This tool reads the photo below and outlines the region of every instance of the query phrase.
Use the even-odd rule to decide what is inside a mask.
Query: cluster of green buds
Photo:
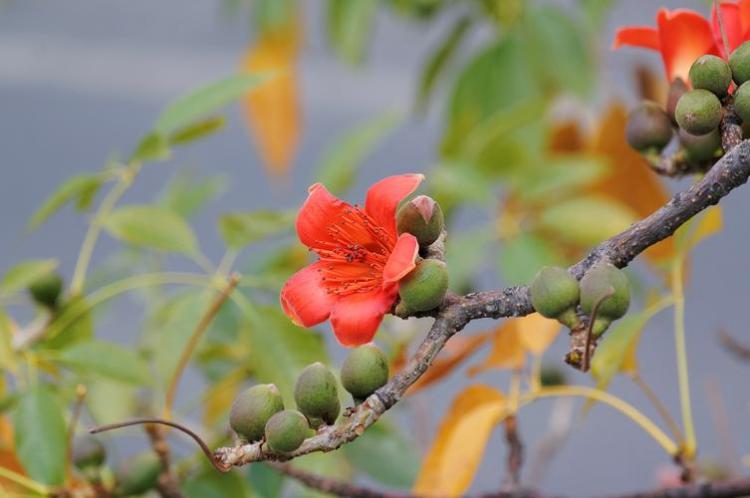
[[[417,239],[420,247],[420,256],[414,269],[405,277],[401,280],[399,293],[400,301],[397,310],[397,314],[404,315],[429,311],[441,305],[448,288],[448,274],[446,264],[441,260],[427,257],[429,247],[439,239],[444,229],[444,216],[442,210],[437,202],[429,196],[420,195],[402,204],[397,213],[397,229],[399,234],[410,233]]]
[[[623,271],[608,263],[599,263],[590,269],[579,282],[564,268],[554,267],[544,267],[537,273],[529,288],[531,302],[535,310],[543,316],[557,320],[572,330],[580,330],[583,326],[580,315],[588,316],[593,322],[592,332],[595,337],[600,336],[609,326],[611,322],[624,316],[628,309],[630,301],[630,291],[628,278]]]
[[[338,382],[333,372],[319,361],[307,366],[297,378],[294,390],[295,409],[285,409],[281,393],[274,384],[255,385],[237,396],[230,411],[229,424],[242,441],[251,443],[263,441],[276,453],[289,453],[299,448],[305,440],[315,434],[315,430],[335,423],[341,411]],[[352,350],[345,360],[340,372],[341,384],[352,396],[355,403],[359,403],[387,382],[389,373],[387,360],[382,351],[371,343]]]
[[[746,41],[731,54],[728,61],[713,55],[703,55],[694,61],[689,71],[690,89],[684,81],[677,79],[671,85],[665,109],[653,102],[645,101],[632,110],[629,116],[626,132],[627,139],[630,145],[648,157],[657,157],[673,138],[675,125],[680,146],[686,160],[697,162],[715,160],[723,154],[719,127],[725,108],[733,107],[739,118],[745,123],[750,122],[750,43]]]

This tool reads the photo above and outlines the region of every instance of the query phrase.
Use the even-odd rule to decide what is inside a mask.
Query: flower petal
[[[698,13],[688,9],[678,9],[671,12],[661,8],[657,15],[657,23],[659,32],[661,52],[669,82],[679,77],[688,82],[688,74],[690,66],[699,57],[706,54],[719,55],[718,48],[715,43],[710,23]]]
[[[411,234],[405,233],[400,235],[394,248],[383,270],[383,285],[386,286],[389,284],[397,282],[413,270],[416,265],[415,260],[418,254],[419,246],[417,239]]]
[[[711,15],[711,24],[715,43],[724,59],[728,59],[729,55],[725,49],[722,28],[726,35],[730,53],[738,46],[742,43],[744,34],[740,9],[740,5],[736,3],[732,3],[720,2],[718,12],[716,8],[716,3],[713,4]],[[720,24],[718,13],[722,15]]]
[[[750,37],[750,0],[740,0],[738,3],[739,8],[739,12],[740,22],[742,29],[742,34],[743,34],[741,42],[747,41]]]
[[[328,318],[335,303],[335,299],[327,291],[322,284],[322,269],[324,265],[320,262],[316,262],[295,273],[284,285],[280,294],[280,301],[284,311],[294,323],[300,326],[309,327],[319,324]]]
[[[306,246],[314,249],[336,241],[331,234],[329,227],[332,222],[339,219],[346,210],[351,209],[350,205],[334,196],[321,183],[317,183],[308,188],[309,195],[299,212],[296,222],[296,228],[299,239]]]
[[[381,291],[368,293],[354,293],[339,299],[334,306],[330,316],[332,327],[338,341],[342,346],[353,347],[371,342],[384,316],[391,308],[396,299],[397,291],[397,286],[390,286],[389,288]]]
[[[647,27],[625,27],[617,30],[613,43],[613,49],[617,49],[624,45],[645,48],[660,51],[660,41],[658,32],[655,28]]]
[[[365,212],[379,225],[384,228],[395,237],[396,233],[396,211],[400,202],[415,190],[424,179],[424,175],[420,174],[407,174],[395,176],[387,177],[371,186],[367,193],[365,205]]]

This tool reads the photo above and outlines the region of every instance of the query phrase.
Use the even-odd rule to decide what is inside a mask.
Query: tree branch
[[[527,286],[514,286],[501,290],[471,293],[464,296],[449,294],[440,308],[431,314],[435,319],[430,331],[404,369],[394,376],[381,388],[359,405],[345,414],[336,425],[321,428],[316,435],[308,439],[295,451],[285,454],[275,453],[263,442],[232,447],[219,448],[213,456],[224,466],[242,466],[256,461],[273,460],[282,461],[313,452],[330,452],[357,438],[386,411],[399,401],[406,391],[426,371],[449,338],[461,330],[471,321],[479,319],[526,316],[534,311]],[[600,244],[583,259],[568,269],[578,280],[596,263],[606,261],[620,268],[625,267],[644,250],[673,234],[683,224],[698,213],[715,204],[722,198],[747,181],[750,174],[750,141],[743,141],[727,152],[703,178],[684,191],[675,194],[671,200],[654,213]]]

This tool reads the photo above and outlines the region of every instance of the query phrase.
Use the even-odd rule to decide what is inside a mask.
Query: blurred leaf
[[[343,452],[334,452],[332,453],[313,453],[295,458],[295,465],[297,465],[302,469],[318,475],[344,481],[350,480],[352,475],[352,469],[345,457]],[[330,494],[315,490],[292,480],[287,496],[297,498],[331,498]]]
[[[226,118],[222,116],[214,116],[195,122],[177,130],[168,136],[168,143],[172,145],[186,145],[209,136],[225,128],[226,124]]]
[[[471,377],[490,369],[519,369],[523,367],[526,361],[524,345],[521,339],[521,335],[524,331],[520,325],[519,319],[514,318],[506,320],[492,331],[492,347],[488,355],[480,364],[470,367],[468,372]]]
[[[259,382],[275,383],[284,397],[286,403],[291,406],[293,402],[292,395],[297,375],[305,366],[317,361],[329,363],[322,336],[311,330],[295,326],[277,305],[272,306],[255,306],[249,309],[244,309],[246,322],[240,332],[250,345],[251,354],[255,367],[255,373]]]
[[[206,426],[210,427],[226,416],[238,392],[240,392],[243,384],[247,377],[247,371],[245,367],[241,367],[233,370],[218,381],[209,386],[204,392],[202,405],[203,409],[203,422]]]
[[[706,210],[681,228],[675,235],[676,243],[680,250],[685,252],[689,252],[701,242],[706,239],[720,232],[723,228],[723,218],[721,206],[713,206]]]
[[[516,328],[519,330],[519,335],[522,346],[529,353],[539,356],[547,350],[557,337],[562,327],[560,323],[555,320],[546,318],[537,313],[533,313],[525,317],[514,319]]]
[[[16,371],[16,365],[15,354],[13,350],[12,344],[14,325],[11,318],[4,309],[0,306],[0,372],[7,370],[14,372]],[[1,379],[0,384],[2,384]]]
[[[613,0],[579,0],[582,9],[590,28],[596,30],[600,29],[609,11],[611,10],[614,3]]]
[[[87,385],[88,391],[86,398],[86,405],[91,415],[96,422],[101,424],[118,422],[132,417],[137,408],[137,393],[138,387],[131,384],[101,378],[97,378]]]
[[[466,163],[443,161],[432,171],[428,173],[430,193],[440,204],[443,210],[448,214],[459,204],[485,204],[494,200],[491,183],[487,177]]]
[[[431,53],[421,71],[417,97],[417,108],[424,108],[428,102],[436,83],[454,56],[472,23],[471,18],[466,15],[456,20],[447,34]]]
[[[45,259],[43,260],[30,260],[24,261],[15,265],[8,270],[0,283],[0,292],[10,295],[25,289],[34,282],[40,278],[45,276],[55,270],[59,262],[55,259]]]
[[[63,483],[65,476],[66,432],[67,430],[60,406],[52,393],[41,385],[22,394],[15,408],[13,417],[15,446],[17,455],[29,476],[36,481],[49,485],[58,485]]]
[[[193,254],[197,251],[197,242],[193,231],[183,218],[173,212],[166,209],[145,205],[133,205],[120,208],[111,213],[104,221],[104,229],[112,236],[125,242],[136,246],[152,248],[157,250]]]
[[[142,138],[132,156],[130,161],[147,162],[157,162],[166,160],[170,158],[171,152],[167,140],[163,134],[158,132],[152,132]]]
[[[406,394],[410,396],[435,383],[446,377],[484,345],[490,337],[488,333],[482,333],[469,336],[454,336],[447,342],[445,347],[433,362],[425,373],[408,389]]]
[[[506,401],[504,395],[496,389],[482,385],[472,385],[464,390],[455,398],[449,411],[444,417],[436,433],[436,437],[424,460],[412,492],[417,495],[436,496],[447,498],[463,496],[470,486],[479,467],[484,450],[494,428],[501,419],[506,407]]]
[[[611,330],[607,332],[602,342],[598,345],[597,350],[591,361],[591,374],[597,383],[598,389],[606,389],[612,379],[618,372],[622,371],[624,366],[631,370],[634,368],[633,360],[635,356],[630,357],[629,364],[625,365],[625,361],[634,351],[641,337],[644,328],[649,321],[657,314],[670,304],[670,300],[663,298],[639,312],[629,314],[614,324]]]
[[[273,74],[269,72],[257,72],[234,75],[202,87],[175,100],[164,109],[157,119],[155,125],[156,132],[163,135],[167,135],[192,125],[210,115],[215,113],[255,88],[273,79]]]
[[[333,145],[327,149],[318,166],[315,177],[321,183],[333,194],[340,195],[350,188],[354,182],[357,169],[365,159],[385,136],[389,132],[398,124],[401,119],[400,114],[391,111],[386,112],[358,126],[339,137]]]
[[[256,464],[248,466],[246,473],[246,478],[249,482],[255,498],[280,498],[284,482],[283,474],[264,463],[260,462]]]
[[[58,350],[63,349],[73,344],[93,338],[93,322],[90,310],[91,306],[83,296],[76,296],[64,302],[59,308],[54,318],[48,328],[48,333],[38,344],[39,349],[47,349]]]
[[[300,107],[298,91],[296,63],[298,56],[298,38],[297,27],[293,26],[289,28],[262,35],[247,51],[242,62],[241,71],[246,74],[272,70],[276,75],[274,79],[266,82],[253,91],[246,93],[242,100],[244,116],[267,170],[274,174],[283,174],[287,172],[296,153],[300,134]]]
[[[120,381],[143,385],[149,384],[152,379],[148,365],[141,356],[134,351],[113,343],[96,340],[76,344],[67,349],[61,354],[59,359],[64,363],[74,368],[81,373],[98,375]]]
[[[161,196],[160,205],[174,212],[184,218],[190,218],[208,202],[218,195],[224,192],[227,180],[222,176],[216,175],[207,177],[197,178],[181,169],[178,174],[172,178],[166,189]]]
[[[102,174],[80,174],[71,177],[64,181],[57,189],[54,193],[50,195],[44,203],[34,214],[28,222],[27,229],[32,230],[37,228],[66,204],[69,202],[76,202],[76,210],[83,211],[89,207],[93,199],[105,180]]]
[[[210,469],[196,476],[190,476],[181,487],[183,492],[187,498],[250,498],[251,494],[246,482],[239,473],[226,473],[222,474]]]
[[[353,65],[361,63],[364,58],[365,49],[373,30],[374,22],[379,0],[327,0],[327,34],[334,51],[340,58]]]
[[[567,154],[562,156],[556,155],[545,161],[544,168],[527,169],[512,178],[510,184],[514,186],[514,191],[522,201],[545,201],[549,203],[550,199],[564,195],[570,195],[571,191],[582,189],[605,177],[610,171],[608,166],[602,158],[580,155]]]
[[[529,232],[522,232],[511,238],[502,241],[499,256],[500,271],[506,284],[520,284],[529,282],[542,266],[562,264],[561,258],[547,240]]]
[[[539,220],[542,227],[559,235],[563,240],[583,246],[589,246],[594,245],[624,230],[637,219],[636,215],[630,210],[611,199],[601,196],[590,195],[585,197],[580,197],[557,203],[547,208],[541,215]]]
[[[254,0],[251,2],[253,27],[262,35],[270,32],[274,32],[285,28],[295,21],[296,13],[296,0]]]
[[[291,228],[296,218],[296,213],[291,211],[271,211],[264,210],[244,213],[226,213],[219,218],[219,231],[223,239],[228,246],[237,249]]]
[[[411,487],[419,470],[418,461],[419,457],[413,444],[406,441],[396,428],[381,419],[367,430],[364,434],[351,443],[344,446],[346,456],[355,468],[362,471],[375,480],[389,487],[406,488]]]
[[[492,230],[483,227],[467,231],[454,233],[446,240],[446,259],[451,287],[455,289],[461,289],[466,286],[471,285],[471,281],[476,274],[482,271],[482,264],[485,258],[489,244],[493,241]],[[466,258],[465,254],[471,254],[472,258]]]
[[[571,91],[583,97],[589,94],[595,80],[593,58],[583,30],[564,10],[555,6],[546,5],[525,12],[521,28],[523,32],[528,59],[535,69],[536,77],[546,89],[553,92],[564,91]]]

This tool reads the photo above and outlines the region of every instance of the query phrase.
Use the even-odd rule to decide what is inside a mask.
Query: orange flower
[[[407,233],[398,235],[396,227],[396,210],[400,202],[417,188],[423,179],[421,174],[408,174],[385,178],[372,186],[368,191],[364,208],[353,206],[335,197],[321,184],[314,184],[309,189],[309,196],[297,215],[296,228],[300,241],[319,256],[319,260],[294,274],[282,288],[280,299],[283,310],[298,325],[308,327],[321,323],[329,318],[338,341],[345,346],[355,346],[371,342],[384,316],[392,307],[398,297],[399,281],[414,269],[419,247],[415,237]]]
[[[728,58],[721,27],[722,24],[727,39],[728,53],[750,38],[750,0],[739,0],[735,2],[721,2],[719,12],[714,5],[710,21],[697,12],[686,9],[679,9],[672,11],[662,8],[657,13],[657,27],[625,27],[617,30],[612,48],[616,49],[624,45],[646,48],[660,52],[662,57],[667,77],[670,82],[679,77],[688,82],[688,70],[697,57],[710,54]],[[722,23],[718,22],[720,13]]]

